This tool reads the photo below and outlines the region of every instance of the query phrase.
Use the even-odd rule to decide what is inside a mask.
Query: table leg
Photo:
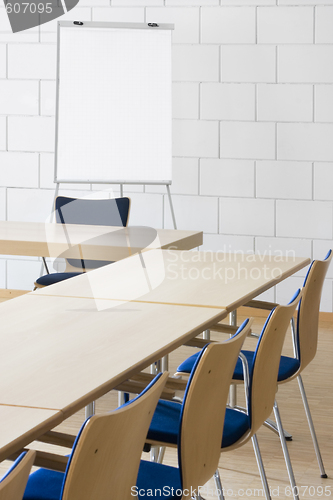
[[[161,360],[161,371],[164,372],[169,370],[169,361],[168,363],[169,358],[167,354],[166,356],[164,356]]]
[[[86,419],[95,414],[95,403],[93,400],[93,402],[88,404],[85,408],[85,419]]]
[[[203,339],[206,340],[210,340],[210,330],[208,329],[204,331],[203,334]]]

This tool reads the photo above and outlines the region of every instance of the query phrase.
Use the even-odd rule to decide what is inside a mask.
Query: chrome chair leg
[[[276,400],[275,400],[273,409],[279,432],[280,439],[283,452],[288,473],[290,483],[293,494],[294,500],[299,500],[298,491],[296,484],[292,466],[286,442],[283,431],[283,428],[279,411]]]
[[[161,446],[159,449],[159,451],[157,459],[157,463],[158,463],[162,464],[163,462],[165,452],[166,448],[165,446]]]
[[[159,447],[157,446],[151,446],[150,455],[150,461],[152,462],[156,462],[158,461]]]
[[[273,420],[269,419],[267,419],[264,423],[265,426],[274,432],[278,435],[279,435],[279,431],[278,430],[277,425]],[[291,441],[292,439],[292,434],[291,434],[287,431],[285,429],[283,430],[285,438],[287,441]]]
[[[230,385],[229,394],[229,404],[231,408],[234,408],[237,404],[237,386],[236,384],[232,384]],[[229,312],[229,324],[233,326],[237,326],[237,310],[236,310]]]
[[[321,455],[317,438],[309,406],[304,387],[301,375],[298,375],[297,379],[299,386],[306,415],[310,431],[317,459],[322,479],[323,478],[327,478],[327,474],[326,474],[323,462]]]
[[[216,488],[217,494],[219,500],[225,500],[225,498],[223,492],[223,487],[221,481],[219,470],[217,469],[214,474],[214,480]]]
[[[267,478],[264,467],[258,442],[256,435],[255,435],[251,438],[258,466],[263,487],[265,495],[266,500],[271,500],[270,490],[268,485]]]

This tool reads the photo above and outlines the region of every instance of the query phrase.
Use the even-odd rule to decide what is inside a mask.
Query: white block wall
[[[204,249],[268,252],[323,258],[333,242],[333,0],[159,0],[80,0],[79,5],[64,18],[82,20],[174,23],[173,46],[173,199],[179,229],[204,229]],[[53,173],[56,21],[16,34],[11,33],[4,8],[0,8],[0,220],[45,220],[50,211],[54,192]],[[125,192],[133,199],[131,223],[167,227],[173,227],[164,188],[158,187],[128,186]],[[37,258],[11,258],[3,255],[0,259],[0,287],[30,289],[40,265]],[[287,301],[305,277],[305,269],[265,295],[271,300]],[[333,298],[333,269],[330,269],[324,288],[322,310],[332,312]],[[83,186],[62,186],[62,193],[84,195]],[[90,191],[102,186],[89,186]]]

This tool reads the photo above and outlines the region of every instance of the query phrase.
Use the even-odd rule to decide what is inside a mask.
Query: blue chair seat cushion
[[[154,440],[177,445],[182,405],[176,402],[159,400],[146,438]],[[247,433],[250,427],[249,417],[245,414],[236,410],[227,408],[225,418],[222,442],[222,447],[226,447],[231,445],[238,441],[243,435]]]
[[[232,445],[235,443],[246,434],[247,434],[250,429],[250,419],[248,415],[244,413],[231,408],[227,408],[226,411],[223,431],[222,444],[222,449]]]
[[[153,498],[164,499],[182,499],[182,487],[179,469],[177,468],[153,462],[142,460],[140,464],[136,488],[138,493],[137,498],[144,500]],[[134,491],[132,490],[131,494],[133,495]]]
[[[30,474],[24,495],[22,500],[60,500],[61,496],[62,488],[64,477],[64,473],[41,468],[31,474]]]
[[[298,359],[286,356],[281,356],[278,375],[278,381],[280,382],[286,380],[295,374],[298,370],[300,366],[300,363]],[[235,369],[233,377],[236,380],[243,380],[243,369],[241,360],[238,358]],[[251,373],[253,362],[254,352],[252,351],[243,350],[241,351],[245,356],[248,363],[250,373]]]
[[[192,368],[194,365],[199,355],[199,352],[196,352],[196,353],[192,355],[189,357],[178,366],[177,371],[177,372],[190,373],[191,373]]]
[[[62,273],[53,273],[42,276],[36,280],[36,284],[40,285],[41,286],[48,286],[62,281],[83,274],[80,272],[64,272]]]
[[[165,442],[173,444],[177,444],[182,406],[182,404],[176,402],[160,400],[157,405],[150,426],[147,436],[148,439]]]
[[[286,380],[295,374],[298,370],[300,366],[300,363],[298,359],[286,356],[281,356],[279,368],[278,379],[279,382]],[[190,373],[193,366],[199,354],[198,352],[188,358],[178,366],[177,371],[179,372]],[[238,358],[235,369],[233,377],[234,380],[243,380],[243,369],[241,360]],[[252,369],[254,353],[253,351],[242,350],[241,352],[245,355],[248,363],[250,374]]]

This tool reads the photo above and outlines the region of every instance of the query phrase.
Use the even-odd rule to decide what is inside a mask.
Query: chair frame
[[[269,416],[275,406],[275,396],[277,389],[277,383],[279,364],[283,345],[287,329],[296,307],[302,296],[302,291],[299,290],[288,305],[282,306],[277,306],[269,315],[264,326],[257,346],[255,362],[253,370],[250,378],[245,356],[241,354],[243,369],[245,375],[244,380],[245,394],[247,405],[247,409],[234,408],[233,411],[240,411],[249,415],[251,419],[251,425],[249,429],[238,441],[227,447],[223,447],[219,450],[223,452],[235,449],[247,443],[251,438],[266,498],[271,498],[267,479],[264,468],[256,435],[258,430]],[[291,484],[295,486],[295,481],[289,457],[288,450],[284,440],[283,449],[287,461],[288,460],[288,472]],[[214,477],[220,499],[223,499],[223,491],[218,470],[217,470]],[[261,398],[264,393],[266,398]],[[170,446],[164,442],[164,445]]]
[[[63,218],[61,214],[58,217],[58,213],[63,206],[66,206],[67,203],[62,205],[58,210],[57,207],[57,202],[60,198],[70,200],[68,203],[74,202],[77,200],[89,202],[94,202],[98,203],[100,201],[107,202],[112,200],[116,201],[121,200],[125,198],[129,200],[129,206],[126,220],[125,224],[118,227],[127,227],[130,214],[131,206],[131,200],[129,197],[125,197],[105,199],[100,199],[92,200],[88,199],[74,198],[63,196],[58,196],[55,200],[55,211],[57,215],[57,223],[63,223],[61,224],[72,223],[68,221],[62,220]],[[66,267],[64,272],[76,272],[83,273],[90,269],[83,266],[81,267],[76,267],[71,264],[66,257]],[[47,274],[50,274],[48,268],[45,258],[46,257],[42,257],[43,261]],[[44,285],[41,285],[36,282],[34,284],[34,290],[37,288],[44,288]],[[77,224],[84,224],[81,222]],[[102,223],[98,225],[103,225]]]
[[[188,381],[184,397],[178,440],[178,459],[182,474],[182,490],[196,491],[198,500],[200,498],[199,490],[215,473],[220,457],[225,411],[231,379],[240,349],[251,328],[252,320],[247,320],[237,334],[223,343],[210,343],[202,350],[195,366]],[[149,439],[145,441],[154,446],[170,446],[166,442]],[[218,398],[214,397],[216,393],[220,394]]]
[[[126,405],[107,414],[93,416],[88,418],[83,425],[74,443],[64,476],[62,492],[59,500],[90,500],[95,497],[101,500],[109,500],[111,492],[113,497],[128,500],[132,498],[131,487],[135,485],[143,447],[150,421],[168,375],[167,371],[163,374],[159,374],[143,393]],[[47,470],[42,472],[47,474]]]
[[[297,378],[304,408],[306,415],[313,444],[320,472],[322,478],[327,478],[327,476],[321,454],[310,409],[301,375],[301,373],[316,355],[318,340],[318,329],[320,304],[322,289],[327,271],[333,256],[332,250],[330,250],[323,261],[319,260],[314,260],[309,267],[303,286],[303,294],[298,309],[296,325],[293,317],[291,321],[291,327],[294,353],[294,357],[300,361],[299,369],[291,376],[284,380],[278,381],[278,384],[283,384]],[[250,301],[246,306],[265,309],[269,309],[273,304],[268,302]],[[279,430],[279,422],[276,424],[268,419],[266,425],[281,436],[281,427]],[[284,435],[290,440],[293,439],[291,435],[282,429]],[[275,413],[280,414],[276,403]]]
[[[0,500],[22,500],[31,468],[34,463],[36,453],[33,449],[23,453],[12,466],[2,479],[0,481]]]

